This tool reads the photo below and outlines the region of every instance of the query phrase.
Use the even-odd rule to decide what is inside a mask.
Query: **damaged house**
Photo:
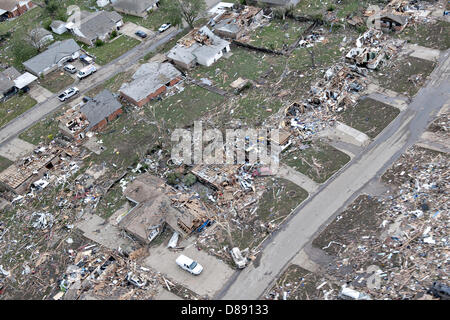
[[[100,131],[106,127],[108,123],[115,119],[123,113],[122,106],[109,90],[105,89],[97,95],[91,100],[81,106],[77,106],[68,110],[59,120],[59,128],[62,134],[74,140],[78,143],[82,142],[86,137],[86,133],[90,131],[95,132]]]
[[[58,164],[66,157],[70,157],[71,156],[61,149],[53,146],[43,147],[35,149],[31,154],[17,161],[2,172],[0,174],[0,184],[8,190],[16,194],[22,194],[28,191],[33,183],[41,179],[45,174],[45,173],[53,168]]]
[[[177,65],[185,69],[193,68],[197,64],[205,66],[210,66],[222,57],[226,53],[230,51],[230,44],[228,41],[224,40],[217,36],[207,27],[203,26],[202,28],[193,30],[178,41],[176,46],[171,49],[167,55],[168,59]]]
[[[378,28],[385,32],[401,32],[406,26],[409,19],[405,16],[396,14],[388,13],[383,13],[369,18],[374,25]]]
[[[28,0],[0,0],[0,21],[2,21],[6,19],[17,17],[23,14],[29,10],[34,7],[34,5],[32,1]]]
[[[94,13],[86,12],[82,12],[82,17],[78,26],[72,22],[66,24],[66,28],[70,30],[76,36],[78,40],[90,46],[93,46],[97,40],[105,41],[110,38],[112,32],[119,30],[123,23],[123,19],[121,15],[114,11],[99,11]]]
[[[259,26],[264,17],[264,13],[262,8],[234,4],[232,7],[219,7],[222,9],[213,11],[215,15],[210,21],[210,25],[214,28],[213,31],[218,36],[229,39],[239,39],[248,31],[250,31]]]
[[[119,226],[142,242],[148,244],[161,232],[166,224],[174,231],[185,237],[188,236],[204,223],[207,221],[206,215],[206,211],[200,203],[186,194],[179,195],[166,184],[162,179],[147,173],[139,176],[128,186],[124,192],[125,197],[135,205],[119,222]]]
[[[129,83],[124,83],[119,90],[121,98],[122,98],[135,105],[141,107],[153,99],[165,92],[169,88],[173,86],[182,80],[182,73],[169,63],[165,63],[149,62],[141,66],[132,77],[132,81]]]

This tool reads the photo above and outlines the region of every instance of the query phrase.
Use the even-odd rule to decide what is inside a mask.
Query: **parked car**
[[[161,33],[165,31],[171,27],[171,24],[170,23],[166,23],[166,24],[161,25],[159,29],[157,30]]]
[[[82,79],[89,76],[97,71],[96,67],[93,65],[89,65],[82,69],[78,72],[77,77],[80,79]]]
[[[144,32],[140,30],[139,30],[135,32],[136,35],[142,38],[146,38],[147,36],[148,35]]]
[[[176,260],[177,265],[181,267],[183,269],[195,275],[199,275],[202,272],[203,268],[200,264],[184,255],[180,255]]]
[[[91,57],[85,54],[84,54],[80,56],[80,61],[86,64],[90,64],[94,63],[94,59]]]
[[[66,90],[58,96],[59,100],[63,102],[75,95],[79,93],[79,89],[75,87],[71,87]]]
[[[76,67],[70,64],[66,64],[64,67],[64,71],[65,70],[68,72],[73,74],[74,73],[77,71]]]
[[[241,252],[237,246],[230,251],[230,253],[236,265],[239,269],[245,268],[247,263],[247,259],[243,257],[243,256]]]

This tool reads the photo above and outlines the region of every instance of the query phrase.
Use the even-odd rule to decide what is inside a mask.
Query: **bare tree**
[[[206,10],[206,5],[205,0],[171,0],[169,1],[165,1],[162,6],[170,15],[172,20],[172,24],[176,25],[181,24],[182,19],[186,21],[191,28],[194,28],[194,23],[200,13]]]

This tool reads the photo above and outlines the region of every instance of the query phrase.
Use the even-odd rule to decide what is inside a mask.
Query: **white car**
[[[181,267],[183,269],[195,275],[199,275],[202,272],[203,268],[200,264],[184,255],[180,255],[176,260],[177,265]]]
[[[63,102],[66,100],[79,93],[79,89],[75,87],[70,87],[72,88],[69,88],[59,95],[58,94],[58,99]]]
[[[161,33],[165,31],[171,27],[171,24],[170,23],[166,23],[166,24],[161,25],[159,29],[157,30]]]
[[[64,70],[68,71],[68,72],[73,74],[74,73],[78,70],[73,66],[74,65],[68,64],[64,66]]]

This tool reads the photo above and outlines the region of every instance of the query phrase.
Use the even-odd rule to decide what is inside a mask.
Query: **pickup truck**
[[[77,77],[80,79],[82,79],[96,72],[97,70],[95,66],[94,65],[90,65],[82,69],[77,73]]]
[[[66,100],[79,93],[79,89],[75,87],[70,87],[72,88],[69,88],[59,95],[58,94],[58,99],[63,102]]]

